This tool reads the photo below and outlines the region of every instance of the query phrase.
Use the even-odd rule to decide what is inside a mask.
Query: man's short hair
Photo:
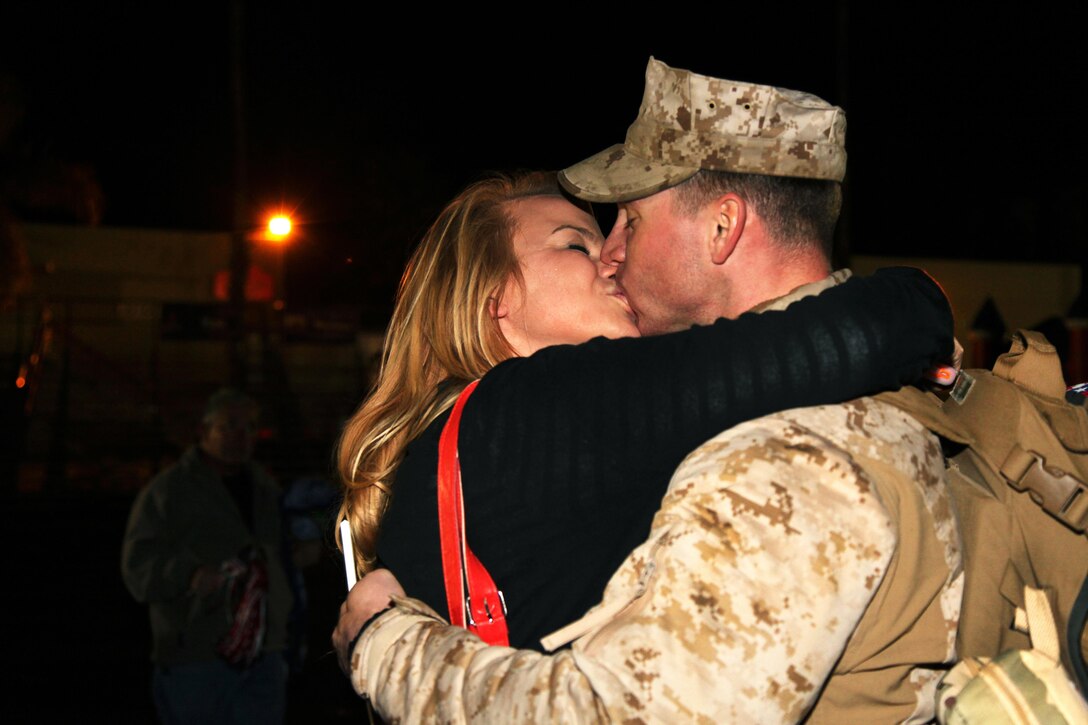
[[[734,193],[754,208],[764,223],[769,237],[785,248],[792,250],[815,244],[826,258],[830,259],[835,229],[842,204],[841,186],[837,181],[820,179],[774,176],[702,169],[689,179],[676,186],[676,200],[682,212],[690,216],[712,200],[727,193]]]

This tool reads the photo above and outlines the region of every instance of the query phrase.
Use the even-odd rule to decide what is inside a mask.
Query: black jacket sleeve
[[[582,345],[549,347],[528,358],[507,361],[486,375],[465,408],[461,446],[481,453],[466,457],[485,479],[505,488],[510,480],[531,500],[537,487],[551,488],[558,481],[571,481],[570,498],[590,504],[629,489],[637,480],[652,479],[659,496],[672,470],[689,451],[708,438],[737,423],[784,409],[838,402],[896,387],[917,379],[928,365],[952,350],[952,313],[942,290],[922,271],[910,268],[890,268],[868,278],[857,277],[779,312],[753,313],[680,332],[653,337],[610,340],[599,338]]]

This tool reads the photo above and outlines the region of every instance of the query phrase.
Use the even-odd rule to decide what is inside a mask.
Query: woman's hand
[[[345,673],[350,675],[350,662],[351,648],[364,624],[378,613],[392,605],[391,595],[405,596],[405,592],[391,572],[385,569],[376,569],[365,576],[353,587],[341,608],[339,621],[332,635],[332,644],[336,650],[340,667]]]

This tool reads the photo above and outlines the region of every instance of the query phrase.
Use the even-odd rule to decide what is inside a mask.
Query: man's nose
[[[617,271],[617,265],[612,263],[606,262],[602,254],[601,258],[596,262],[597,266],[597,273],[599,277],[610,279],[614,277]]]
[[[625,210],[621,209],[618,213],[616,221],[604,243],[601,253],[601,263],[611,267],[616,267],[625,261],[627,234],[627,218]]]

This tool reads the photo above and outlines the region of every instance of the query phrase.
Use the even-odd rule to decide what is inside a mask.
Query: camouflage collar
[[[820,280],[799,286],[783,296],[763,302],[751,308],[751,312],[761,313],[770,310],[780,311],[797,301],[806,297],[817,295],[832,287],[844,283],[853,273],[848,269],[840,269]]]

